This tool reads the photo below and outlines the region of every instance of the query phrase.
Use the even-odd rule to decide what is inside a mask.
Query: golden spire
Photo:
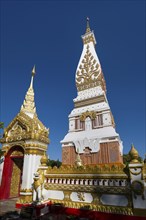
[[[89,17],[87,17],[87,22],[86,29],[86,33],[90,33],[91,32],[89,22]]]
[[[34,97],[33,82],[34,76],[36,72],[35,71],[35,65],[32,70],[32,74],[30,86],[26,94],[25,99],[22,106],[21,107],[21,111],[25,112],[27,114],[31,117],[33,117],[36,112],[36,110],[34,101]]]

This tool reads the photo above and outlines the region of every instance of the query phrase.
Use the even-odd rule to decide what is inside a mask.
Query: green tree
[[[60,162],[58,158],[58,160],[51,160],[49,159],[47,163],[47,165],[52,167],[53,168],[55,166],[59,168],[62,164],[61,160]]]
[[[2,122],[0,122],[0,129],[3,129],[4,127],[4,123]]]
[[[0,151],[0,159],[3,155],[3,152],[1,148]]]

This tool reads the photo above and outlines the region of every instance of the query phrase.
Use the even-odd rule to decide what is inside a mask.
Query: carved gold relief
[[[20,177],[21,171],[19,167],[15,164],[15,161],[13,164],[13,168],[11,181],[10,190],[10,197],[17,197],[19,192]]]
[[[113,194],[117,193],[118,195],[118,193],[122,194],[124,193],[128,194],[131,193],[130,188],[128,187],[115,187],[101,186],[97,186],[81,185],[73,185],[57,184],[45,183],[44,186],[45,189],[48,190],[58,190],[66,192],[64,191],[71,191],[84,192],[97,193],[95,194],[105,193],[109,193]]]
[[[1,139],[0,140],[1,143],[9,143],[16,142],[21,140],[24,141],[30,139],[36,140],[44,143],[47,144],[49,143],[48,135],[49,133],[49,129],[46,128],[38,118],[36,114],[35,114],[33,118],[31,118],[23,112],[21,111],[13,120],[8,126],[6,129],[5,129],[3,138]]]
[[[79,101],[74,103],[75,107],[76,108],[85,106],[98,103],[106,101],[104,95],[101,95],[101,96],[89,98],[89,99]]]
[[[32,203],[32,195],[20,195],[20,196],[17,202],[15,203],[17,204],[21,204]]]
[[[58,200],[51,199],[51,200],[54,204],[57,203],[61,204],[66,207],[73,208],[78,208],[78,209],[82,208],[90,210],[104,212],[120,214],[130,215],[134,215],[133,214],[132,208],[129,207],[111,206],[98,205],[87,203],[83,202],[85,203],[79,202],[74,202]]]
[[[47,173],[50,174],[55,174],[56,172],[56,175],[59,174],[91,174],[103,173],[104,174],[106,173],[108,177],[108,174],[125,174],[124,170],[125,166],[124,164],[108,164],[102,165],[98,164],[100,165],[84,165],[84,167],[77,168],[79,167],[72,165],[63,165],[60,167],[56,169],[57,168],[48,167]],[[108,169],[108,173],[107,171]]]
[[[85,44],[89,44],[87,43],[93,42],[95,46],[95,40],[93,36],[94,35],[90,35],[88,36],[87,36],[83,38],[83,43]]]
[[[11,155],[12,156],[23,156],[24,154],[20,151],[16,151],[18,150],[14,151],[13,151]]]
[[[8,136],[14,136],[22,134],[22,135],[25,134],[26,131],[27,130],[23,128],[18,122],[19,121],[17,121],[12,128],[8,133]]]
[[[93,56],[90,51],[89,46],[90,45],[87,45],[86,52],[82,61],[79,67],[79,69],[76,74],[76,84],[77,88],[79,91],[82,90],[94,87],[100,85],[102,86],[105,91],[105,83],[103,75],[101,69],[100,65],[98,64],[96,59]]]
[[[44,151],[39,149],[26,149],[25,152],[26,155],[33,154],[38,155],[42,155],[40,156],[44,155]]]
[[[82,113],[80,117],[80,121],[85,121],[86,117],[90,117],[92,121],[93,120],[96,118],[96,112],[94,111],[87,111],[83,113]]]
[[[44,147],[42,144],[36,143],[38,144],[34,143],[33,144],[33,140],[32,142],[28,144],[27,142],[25,145],[26,150],[29,149],[40,149],[46,151],[47,150],[47,146],[44,145]]]
[[[24,193],[32,192],[32,189],[21,189],[20,193],[21,192],[23,193],[26,192]]]
[[[63,192],[64,194],[64,200],[69,201],[71,201],[70,198],[71,191],[65,191]]]
[[[85,201],[85,196],[83,192],[77,192],[77,196],[80,202],[81,201]]]

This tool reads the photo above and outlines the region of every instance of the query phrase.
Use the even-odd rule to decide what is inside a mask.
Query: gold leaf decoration
[[[100,65],[97,61],[93,56],[90,51],[89,45],[87,45],[86,50],[86,52],[82,61],[76,74],[76,84],[77,88],[79,91],[82,90],[94,87],[99,85],[103,85],[102,86],[105,91],[105,83],[103,75],[101,69]]]
[[[85,201],[85,196],[83,192],[77,192],[77,194],[79,201]]]
[[[80,117],[80,121],[85,121],[86,117],[90,117],[92,121],[93,120],[96,118],[96,112],[94,111],[87,111],[83,113],[82,113]]]

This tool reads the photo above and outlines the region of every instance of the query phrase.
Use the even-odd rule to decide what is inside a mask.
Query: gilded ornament
[[[126,175],[124,171],[125,165],[123,164],[116,164],[118,165],[111,164],[107,164],[106,167],[102,165],[98,164],[100,165],[84,165],[84,169],[79,169],[74,165],[63,165],[60,167],[56,169],[52,168],[48,168],[47,173],[50,174],[57,174],[55,175],[62,174],[86,174],[84,175],[91,174],[107,174],[108,177],[108,174],[123,174],[124,176]]]
[[[26,149],[25,151],[25,155],[35,154],[36,155],[44,155],[44,151],[39,149]]]
[[[98,103],[106,101],[104,96],[102,94],[101,96],[90,98],[86,100],[83,100],[75,102],[75,108],[79,107],[83,107],[84,106]]]
[[[94,111],[87,111],[83,113],[80,115],[80,121],[86,121],[84,120],[88,117],[90,117],[92,121],[93,120],[96,118],[96,112]]]
[[[23,193],[31,193],[32,191],[32,189],[26,189],[28,188],[24,189],[22,189],[21,188],[20,193],[22,192]]]
[[[139,155],[137,150],[135,148],[133,144],[131,147],[130,153],[129,151],[129,155],[130,155],[132,160],[131,161],[130,163],[139,163],[138,159]]]
[[[85,201],[85,196],[83,192],[77,192],[77,194],[79,201]]]
[[[18,150],[14,151],[13,151],[11,155],[12,156],[24,156],[24,154],[20,151],[16,151]]]
[[[84,36],[83,41],[84,44],[90,44],[88,43],[93,42],[94,46],[96,43],[95,38],[94,37],[92,33],[92,31],[90,35],[91,36]]]
[[[28,204],[32,203],[32,195],[20,195],[20,196],[17,202],[15,203],[18,204]]]
[[[21,171],[19,167],[14,163],[16,162],[13,162],[13,168],[11,181],[10,190],[10,196],[13,197],[17,197],[19,192],[19,188],[20,180]]]
[[[103,212],[119,214],[132,215],[133,215],[133,212],[131,207],[125,207],[115,206],[117,207],[111,206],[97,205],[84,202],[85,203],[79,202],[72,202],[74,201],[70,202],[66,201],[58,200],[51,199],[52,203],[57,203],[58,205],[58,203],[63,206],[71,208],[76,208],[80,209],[83,208],[87,210],[90,210]]]
[[[8,126],[5,130],[3,138],[1,139],[0,140],[3,143],[8,143],[13,144],[14,141],[18,146],[18,142],[19,144],[21,139],[21,142],[25,142],[27,140],[31,139],[36,141],[40,141],[41,143],[48,144],[49,142],[48,133],[49,135],[49,129],[46,128],[38,118],[37,115],[33,115],[35,116],[32,118],[27,115],[22,111],[21,111],[13,120]]]
[[[86,52],[82,61],[79,67],[79,69],[76,74],[76,84],[78,91],[94,87],[99,85],[100,83],[105,91],[105,84],[103,75],[101,69],[100,65],[97,62],[91,53],[89,47],[89,45],[87,45]]]
[[[71,191],[63,191],[64,195],[64,200],[67,201],[71,201],[70,198]]]
[[[45,152],[44,151],[44,155],[42,156],[40,161],[42,166],[46,166],[47,164],[48,158]]]

